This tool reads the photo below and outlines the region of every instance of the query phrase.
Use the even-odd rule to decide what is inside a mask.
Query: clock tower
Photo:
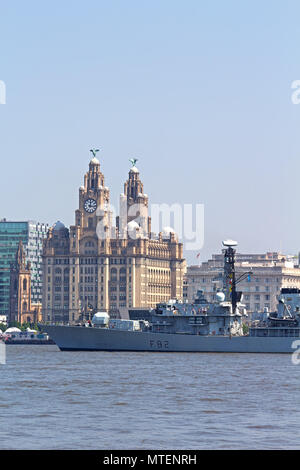
[[[79,190],[79,208],[75,214],[75,226],[80,227],[81,232],[92,231],[96,235],[97,224],[101,231],[102,226],[106,236],[110,236],[111,226],[111,215],[109,211],[109,189],[104,186],[104,176],[100,169],[100,161],[95,157],[93,157],[89,164],[89,170],[84,177],[84,186],[81,186]]]
[[[108,311],[109,305],[108,291],[109,271],[109,258],[103,254],[110,250],[110,240],[112,233],[112,216],[109,206],[110,196],[109,189],[105,185],[104,176],[100,169],[100,163],[94,152],[89,164],[89,169],[84,176],[84,185],[79,188],[79,207],[75,212],[75,225],[70,227],[69,253],[70,274],[69,297],[69,313],[71,319],[76,318],[82,314],[88,312],[91,307],[95,308],[99,304]]]
[[[90,318],[96,311],[107,311],[111,315],[120,315],[123,310],[134,308],[154,308],[157,303],[167,301],[171,298],[181,298],[183,277],[185,269],[185,261],[182,254],[182,246],[172,228],[156,235],[151,232],[151,220],[148,214],[148,196],[144,193],[139,171],[135,165],[137,159],[132,159],[132,167],[129,172],[129,176],[120,199],[120,216],[117,221],[113,220],[112,213],[109,207],[110,201],[110,193],[104,182],[104,177],[94,148],[92,158],[89,163],[88,171],[84,174],[84,184],[79,189],[79,205],[75,213],[75,224],[68,229],[59,221],[49,230],[47,238],[44,243],[43,256],[43,317],[45,321],[64,322],[75,322]]]

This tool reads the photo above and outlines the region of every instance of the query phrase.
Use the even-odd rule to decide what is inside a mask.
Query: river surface
[[[292,365],[291,355],[269,354],[142,353],[122,352],[60,352],[56,346],[8,345],[6,349],[6,365],[0,365],[0,449],[207,449],[300,449],[300,365]]]

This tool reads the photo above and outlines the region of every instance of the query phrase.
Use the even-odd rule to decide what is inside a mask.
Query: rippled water
[[[7,449],[293,449],[300,449],[300,366],[291,364],[291,355],[239,354],[97,352],[60,352],[56,346],[22,346],[12,345],[7,347],[7,365],[0,365],[1,398],[0,405],[0,449]]]

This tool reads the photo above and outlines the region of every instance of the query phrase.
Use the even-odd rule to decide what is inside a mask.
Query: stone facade
[[[118,316],[125,309],[138,307],[145,308],[155,307],[158,302],[165,301],[172,297],[182,299],[183,293],[183,278],[185,270],[185,263],[182,244],[178,242],[176,235],[172,230],[162,232],[157,236],[151,235],[151,220],[148,214],[148,197],[143,192],[143,185],[140,179],[138,170],[134,165],[130,170],[128,179],[124,186],[124,192],[120,197],[120,213],[114,226],[109,204],[110,194],[104,182],[104,176],[100,169],[100,162],[94,157],[90,162],[88,171],[84,177],[84,185],[79,190],[79,207],[75,214],[75,224],[68,229],[59,221],[49,230],[47,238],[44,243],[43,256],[43,317],[45,321],[54,321],[75,322],[90,315],[95,311],[107,311]]]
[[[258,254],[236,254],[236,264],[237,280],[239,275],[247,272],[252,271],[250,279],[247,278],[237,285],[237,290],[243,292],[243,301],[249,313],[258,312],[262,312],[265,308],[269,311],[276,311],[277,297],[283,287],[295,287],[300,288],[300,269],[298,265],[294,263],[294,259],[286,256],[277,252],[272,253]],[[208,300],[214,300],[216,292],[222,285],[220,278],[223,267],[223,255],[213,255],[211,259],[201,264],[201,266],[191,266],[187,268],[187,272],[185,277],[184,300],[192,301],[199,289],[203,290]]]

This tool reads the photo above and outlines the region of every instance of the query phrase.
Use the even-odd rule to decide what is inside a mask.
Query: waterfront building
[[[300,288],[300,274],[299,261],[292,257],[276,252],[261,254],[236,254],[236,262],[237,278],[242,274],[251,270],[252,274],[237,285],[238,290],[243,292],[243,301],[249,313],[276,310],[277,298],[282,288],[287,287],[293,287]],[[217,290],[223,286],[220,275],[223,268],[223,254],[214,254],[211,259],[203,263],[199,266],[188,266],[185,278],[186,285],[185,292],[186,292],[185,299],[191,302],[195,297],[197,290],[203,290],[208,301],[214,301]]]
[[[120,214],[114,223],[109,204],[110,196],[109,189],[105,186],[104,177],[98,159],[94,156],[89,164],[89,168],[84,177],[84,185],[79,188],[79,206],[75,213],[75,224],[68,229],[60,221],[49,229],[48,236],[44,243],[43,258],[43,317],[45,321],[64,321],[73,322],[90,315],[95,310],[107,311],[112,315],[119,316],[130,308],[153,308],[157,303],[174,298],[183,299],[183,277],[185,270],[185,261],[183,257],[183,248],[172,228],[166,228],[156,236],[151,231],[151,220],[148,214],[148,197],[144,192],[138,169],[134,164],[124,185],[124,192],[120,197]]]
[[[21,239],[23,244],[26,256],[26,261],[30,261],[31,265],[31,301],[36,304],[41,303],[42,299],[42,247],[43,239],[47,236],[48,224],[38,223],[31,221],[8,221],[3,218],[0,222],[0,315],[4,315],[8,317],[10,309],[10,277],[11,263],[14,263],[17,250]]]
[[[41,320],[41,303],[32,303],[31,276],[31,262],[26,260],[26,255],[22,241],[19,241],[18,249],[15,258],[15,262],[11,264],[10,277],[10,310],[8,319],[9,323],[15,321],[21,323],[27,322],[31,323],[35,323]]]

